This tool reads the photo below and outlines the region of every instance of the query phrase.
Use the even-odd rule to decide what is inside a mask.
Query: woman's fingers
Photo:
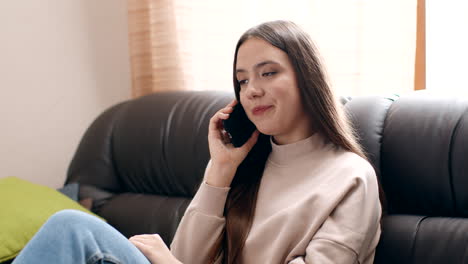
[[[231,142],[231,138],[229,134],[226,130],[223,129],[221,132],[221,136],[224,144],[230,144]]]
[[[224,113],[220,110],[210,119],[209,126],[209,134],[217,139],[218,139],[222,140],[223,138],[221,133],[223,129],[222,120],[225,120],[229,118],[229,113]]]
[[[143,235],[139,235],[129,238],[129,241],[139,249],[148,259],[151,263],[158,264],[160,263],[165,264],[175,263],[180,264],[182,263],[176,259],[172,254],[167,246],[162,239],[158,234],[147,234]]]
[[[255,130],[247,141],[241,148],[245,149],[248,153],[251,150],[256,143],[258,139],[260,133],[256,128]]]
[[[230,115],[229,114],[229,113],[218,112],[218,114],[217,114],[219,118],[224,120],[228,119]]]
[[[218,111],[219,112],[223,113],[228,114],[232,113],[233,109],[233,107],[237,104],[237,100],[234,99],[234,100],[230,102],[227,106],[223,108]]]
[[[155,240],[159,241],[163,241],[159,234],[144,234],[140,235],[136,235],[129,238],[129,240],[147,241],[151,241]]]
[[[147,245],[141,241],[137,240],[130,240],[130,242],[134,245],[146,256],[147,256],[151,247]]]
[[[227,106],[227,107],[231,107],[231,108],[235,106],[238,102],[236,99],[233,99]]]
[[[154,254],[153,250],[155,250],[148,242],[147,240],[142,240],[144,239],[140,237],[138,238],[133,238],[133,237],[128,240],[133,244],[133,245],[149,259],[152,259],[152,255]]]
[[[221,135],[220,134],[220,129],[221,125],[220,123],[222,122],[218,115],[214,115],[210,120],[209,125],[209,137],[213,137],[216,139],[222,139]]]
[[[132,237],[128,240],[135,241],[139,241],[141,242],[146,241],[150,241],[155,239],[153,238],[152,238],[148,235],[140,235]]]
[[[161,237],[157,234],[146,234],[144,235],[137,235],[130,238],[129,237],[129,241],[137,247],[145,256],[149,257],[153,253],[155,253],[162,250],[165,250],[167,247]]]
[[[210,119],[209,128],[209,132],[215,132],[215,130],[220,130],[222,127],[222,120],[225,120],[229,118],[229,114],[233,112],[233,106],[234,106],[238,103],[236,99],[234,99],[225,107],[217,111],[214,116]],[[221,136],[220,139],[222,139]]]

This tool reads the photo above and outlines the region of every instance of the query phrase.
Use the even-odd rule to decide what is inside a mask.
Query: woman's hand
[[[229,142],[229,137],[223,126],[222,121],[229,118],[229,114],[233,112],[233,106],[237,105],[237,100],[234,100],[224,108],[218,111],[210,120],[208,137],[210,154],[211,158],[211,163],[207,170],[205,181],[210,185],[218,187],[229,187],[237,169],[240,164],[245,158],[257,141],[259,133],[256,129],[250,138],[243,146],[236,148]]]
[[[183,264],[175,258],[172,254],[169,249],[165,244],[161,237],[157,234],[151,234],[149,235],[137,235],[130,238],[129,237],[129,241],[137,247],[146,257],[152,264]]]

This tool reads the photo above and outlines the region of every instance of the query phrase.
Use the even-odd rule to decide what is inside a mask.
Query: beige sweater
[[[277,145],[272,141],[272,152],[269,156],[261,182],[253,224],[240,258],[240,263],[252,264],[256,263],[287,263],[292,264],[307,263],[322,264],[359,263],[366,264],[373,263],[375,249],[380,237],[380,225],[381,209],[379,201],[378,186],[374,170],[369,163],[355,154],[337,149],[326,142],[322,136],[317,133],[306,139],[292,144]],[[179,260],[186,264],[208,264],[207,253],[224,227],[225,221],[223,214],[224,207],[229,188],[217,188],[203,183],[185,213],[171,245],[171,251]]]

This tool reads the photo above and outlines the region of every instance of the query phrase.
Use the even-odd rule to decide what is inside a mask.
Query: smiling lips
[[[255,107],[252,111],[253,115],[260,115],[264,113],[272,107],[271,105],[269,106],[259,106]]]

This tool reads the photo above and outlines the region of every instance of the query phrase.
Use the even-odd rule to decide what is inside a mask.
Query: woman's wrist
[[[221,188],[230,187],[233,178],[237,169],[238,168],[234,168],[231,166],[221,166],[216,164],[212,164],[206,169],[208,170],[205,179],[205,181],[208,185]]]
[[[184,264],[182,262],[178,260],[174,255],[173,258],[172,264]]]

